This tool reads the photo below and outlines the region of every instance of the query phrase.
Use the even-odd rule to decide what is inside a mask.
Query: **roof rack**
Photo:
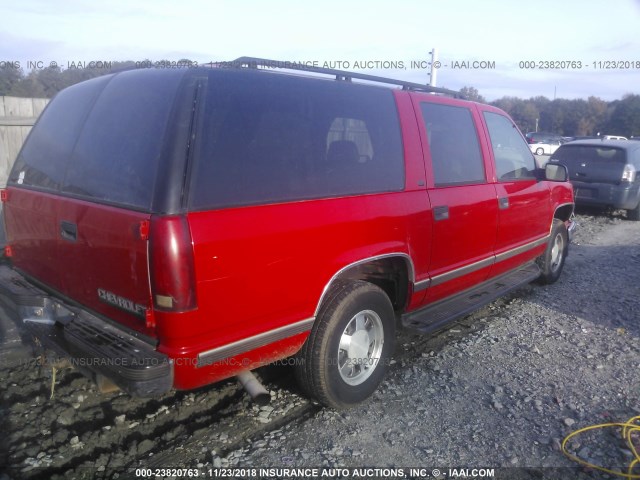
[[[229,62],[231,66],[238,67],[246,66],[250,68],[257,68],[261,66],[269,68],[275,68],[304,71],[335,76],[336,80],[350,82],[353,78],[369,81],[394,85],[401,86],[403,90],[417,91],[442,94],[452,96],[456,98],[465,98],[465,96],[457,91],[394,79],[340,70],[317,67],[300,64],[295,62],[272,60],[260,58],[243,56]]]

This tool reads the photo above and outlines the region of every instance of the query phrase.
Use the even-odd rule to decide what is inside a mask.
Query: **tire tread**
[[[537,263],[540,268],[541,272],[538,282],[543,285],[553,284],[560,276],[567,258],[568,252],[568,235],[563,221],[559,219],[554,218],[548,247],[543,254],[538,258]],[[550,269],[550,258],[551,254],[550,250],[558,231],[564,231],[564,249],[562,263],[556,276]]]
[[[352,404],[341,402],[330,394],[331,389],[327,381],[328,375],[327,368],[331,367],[325,362],[315,360],[323,357],[323,350],[327,348],[327,343],[331,335],[331,329],[335,327],[334,313],[340,308],[349,297],[356,298],[361,294],[374,291],[388,298],[380,288],[366,281],[358,280],[345,281],[340,280],[333,285],[324,300],[310,334],[297,356],[295,373],[296,379],[305,394],[314,398],[321,404],[337,409],[347,408]],[[390,320],[391,330],[395,336],[395,317]],[[385,343],[394,344],[394,338],[385,338]],[[391,302],[388,300],[391,312],[393,312]],[[378,368],[385,368],[381,364]]]

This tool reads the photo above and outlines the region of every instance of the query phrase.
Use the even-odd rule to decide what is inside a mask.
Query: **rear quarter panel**
[[[197,354],[260,334],[276,328],[314,317],[322,293],[334,274],[353,262],[378,255],[397,252],[408,253],[407,244],[412,236],[419,237],[413,225],[419,225],[424,216],[424,192],[393,193],[229,209],[211,212],[192,213],[188,215],[195,255],[197,310],[180,314],[157,314],[157,332],[161,351],[175,359],[175,383],[177,388],[191,388],[225,378],[234,374],[294,354],[302,345],[308,332],[205,366],[197,366]]]
[[[324,288],[337,271],[355,261],[392,252],[408,253],[407,245],[412,223],[419,223],[423,214],[420,204],[424,199],[420,191],[409,194],[395,193],[221,210],[213,212],[192,213],[188,215],[194,247],[196,268],[198,309],[206,313],[206,318],[188,325],[181,322],[180,329],[164,332],[174,340],[176,336],[192,339],[204,347],[212,348],[313,316]]]
[[[390,253],[403,253],[411,257],[416,282],[428,278],[427,270],[430,258],[431,221],[429,200],[426,190],[422,148],[410,99],[406,92],[395,92],[402,133],[405,162],[405,191],[313,200],[189,213],[188,218],[194,247],[198,310],[179,314],[156,313],[159,349],[175,359],[175,380],[177,388],[190,388],[226,378],[240,371],[291,355],[299,349],[307,336],[306,332],[211,365],[196,367],[197,354],[283,326],[314,317],[323,293],[333,276],[344,267],[361,260]],[[413,294],[408,301],[409,307],[420,303],[424,290]]]

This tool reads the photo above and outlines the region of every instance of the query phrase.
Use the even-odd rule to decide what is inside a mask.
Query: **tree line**
[[[524,99],[516,97],[504,97],[488,103],[506,111],[513,119],[523,132],[538,131],[551,132],[566,136],[594,136],[600,134],[622,135],[627,137],[640,136],[640,95],[628,94],[621,99],[608,102],[594,96],[585,99],[551,99],[541,96]],[[136,68],[136,61],[111,62],[111,69],[97,68],[69,68],[51,67],[32,70],[26,74],[21,68],[13,68],[10,62],[0,62],[3,66],[0,70],[0,97],[5,95],[23,97],[50,98],[67,86],[105,74],[126,69]],[[475,87],[463,87],[460,92],[471,100],[487,103]],[[181,60],[177,63],[190,64],[190,60]],[[168,66],[177,62],[165,61]]]
[[[632,94],[626,94],[621,99],[608,102],[591,95],[587,100],[581,99],[557,99],[551,100],[543,96],[539,96],[526,99],[506,96],[489,103],[507,112],[523,132],[540,131],[555,133],[565,136],[590,136],[605,135],[640,136],[640,95]],[[484,99],[474,87],[464,87],[461,91],[468,99],[485,103]]]
[[[73,68],[63,69],[57,66],[38,69],[34,69],[27,73],[21,68],[15,68],[11,62],[0,62],[4,67],[0,69],[0,96],[8,96],[42,98],[52,98],[56,93],[65,88],[76,83],[124,69],[135,68],[135,62],[131,61],[124,62],[111,62],[111,68]]]

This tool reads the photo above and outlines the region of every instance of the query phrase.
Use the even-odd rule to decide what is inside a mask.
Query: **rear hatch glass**
[[[554,162],[556,161],[567,166],[571,180],[589,183],[612,183],[616,184],[620,183],[624,167],[627,161],[626,151],[624,149],[602,145],[564,145],[553,154],[550,161]]]

